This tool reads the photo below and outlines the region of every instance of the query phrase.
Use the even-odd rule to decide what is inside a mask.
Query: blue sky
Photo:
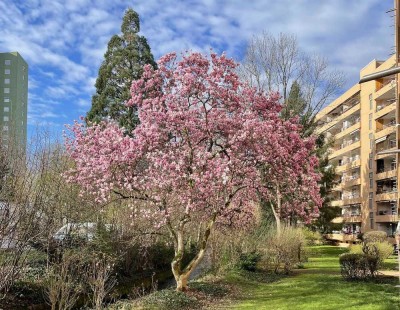
[[[124,10],[129,6],[139,13],[141,20],[141,33],[146,36],[156,59],[168,52],[175,51],[179,52],[188,49],[208,52],[210,47],[219,52],[226,51],[227,55],[240,61],[244,55],[247,40],[265,30],[277,35],[281,32],[295,34],[302,49],[311,53],[317,53],[327,58],[332,68],[343,71],[346,76],[346,89],[359,80],[359,70],[373,59],[387,59],[394,44],[394,30],[390,16],[386,11],[393,7],[393,0],[255,0],[246,2],[241,0],[222,1],[218,0],[188,1],[145,0],[139,1],[111,0],[1,0],[0,5],[0,52],[19,51],[29,65],[29,95],[28,130],[31,135],[37,126],[51,130],[55,136],[61,135],[64,125],[71,123],[89,110],[91,97],[95,91],[94,84],[108,41],[112,35],[119,33]]]

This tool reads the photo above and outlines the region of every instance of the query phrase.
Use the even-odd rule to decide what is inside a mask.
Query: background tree
[[[138,34],[140,30],[140,23],[138,14],[133,9],[129,8],[125,13],[121,27],[122,35],[114,35],[110,40],[108,44],[107,50],[104,56],[104,60],[100,67],[98,77],[95,84],[96,89],[96,93],[92,98],[92,106],[86,117],[86,121],[97,123],[106,118],[114,120],[121,126],[125,128],[129,134],[136,125],[138,120],[136,108],[125,104],[130,99],[130,88],[132,81],[140,78],[145,64],[149,64],[155,68],[156,66],[152,53],[145,37]]]
[[[283,108],[281,112],[281,118],[286,119],[298,116],[302,127],[301,136],[306,137],[314,135],[317,124],[315,120],[316,115],[340,90],[344,82],[344,77],[342,73],[334,70],[330,70],[326,58],[313,54],[307,54],[301,51],[295,36],[288,34],[281,33],[276,37],[266,31],[258,36],[254,36],[248,45],[246,55],[239,69],[239,74],[244,81],[260,90],[267,91],[278,91],[282,98]],[[319,228],[325,232],[331,226],[327,223],[338,215],[338,210],[332,209],[328,205],[329,200],[328,193],[334,178],[334,167],[329,166],[327,150],[333,141],[325,141],[324,135],[319,135],[316,139],[316,153],[319,159],[318,171],[322,174],[320,192],[324,199],[324,203],[321,209],[321,218],[317,223],[322,224]],[[269,210],[268,202],[262,202]],[[267,216],[269,211],[265,211]]]
[[[279,181],[284,177],[292,179],[302,179],[302,193],[308,193],[306,204],[301,196],[295,204],[287,206],[306,221],[316,213],[319,205],[319,198],[317,182],[319,176],[314,172],[317,159],[311,155],[314,145],[313,138],[301,139],[297,119],[282,120],[279,115],[281,107],[275,94],[269,97],[241,83],[235,72],[236,64],[224,56],[211,55],[211,59],[197,53],[184,56],[179,62],[175,54],[169,54],[160,59],[158,71],[147,65],[141,79],[132,84],[132,98],[127,105],[138,105],[140,123],[134,130],[132,137],[123,135],[123,130],[109,122],[86,128],[81,124],[77,124],[72,128],[73,136],[67,140],[67,148],[77,166],[71,171],[70,180],[81,184],[83,190],[97,197],[98,202],[106,202],[116,198],[130,200],[136,215],[154,223],[156,227],[167,229],[175,248],[175,255],[171,264],[178,290],[186,290],[189,276],[204,256],[209,238],[216,223],[234,223],[245,225],[251,221],[255,203],[260,196],[269,199],[276,194],[262,180],[261,167],[268,167],[267,174]],[[184,264],[185,246],[188,242],[188,230],[198,231],[195,257]],[[297,192],[298,188],[287,183],[282,191],[286,194]]]

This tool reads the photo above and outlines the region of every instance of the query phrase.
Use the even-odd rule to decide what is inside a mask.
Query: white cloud
[[[109,40],[113,34],[119,33],[124,10],[130,6],[139,13],[141,20],[141,32],[146,36],[156,58],[168,52],[190,50],[208,52],[211,46],[216,52],[226,51],[229,56],[239,59],[243,57],[246,40],[266,29],[275,35],[281,32],[296,34],[302,48],[308,52],[315,52],[327,57],[333,67],[344,71],[349,77],[347,87],[358,81],[359,70],[374,58],[388,58],[393,40],[389,15],[384,13],[393,5],[392,1],[370,0],[357,1],[339,0],[332,1],[310,0],[256,0],[249,2],[234,0],[193,0],[189,1],[129,0],[2,0],[0,7],[0,51],[18,50],[30,65],[30,77],[29,114],[31,121],[39,122],[63,115],[70,118],[69,122],[90,107],[90,98],[94,92],[94,83]]]

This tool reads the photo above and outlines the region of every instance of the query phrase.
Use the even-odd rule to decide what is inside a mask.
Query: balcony
[[[340,139],[348,135],[354,131],[355,131],[358,129],[360,129],[360,121],[358,118],[358,121],[353,124],[349,125],[351,126],[346,126],[342,127],[340,132],[336,134],[335,138],[338,139]]]
[[[375,177],[376,180],[380,180],[390,178],[396,177],[397,175],[397,170],[395,166],[393,167],[389,167],[385,169],[378,169],[377,173]]]
[[[330,234],[326,234],[325,237],[326,239],[331,240],[343,242],[354,242],[358,241],[357,236],[357,234],[352,234],[336,233],[332,233]]]
[[[361,214],[345,214],[341,217],[343,217],[343,222],[346,223],[361,223],[362,221],[362,219]]]
[[[385,211],[378,211],[376,214],[375,222],[395,222],[399,221],[397,212]]]
[[[330,202],[330,206],[335,207],[339,207],[344,206],[344,201],[339,199],[335,200],[333,200]]]
[[[376,92],[374,96],[374,99],[377,100],[387,100],[395,97],[395,89],[396,83],[394,79],[393,80],[389,80],[378,90]]]
[[[395,188],[396,189],[382,191],[378,191],[376,192],[375,201],[383,201],[396,200],[397,198],[397,189]]]
[[[359,175],[351,175],[353,176],[344,177],[342,180],[342,188],[345,188],[350,187],[355,185],[359,185],[361,184],[361,180]]]
[[[340,156],[355,149],[360,148],[360,141],[355,141],[349,140],[351,141],[347,141],[340,146],[339,148],[333,149],[333,151],[328,157],[328,159],[332,159],[336,157]]]
[[[375,120],[380,118],[385,115],[396,110],[396,105],[395,101],[392,101],[387,104],[379,106],[377,106],[377,111],[375,114]]]
[[[343,204],[344,205],[358,204],[361,203],[361,199],[359,191],[354,193],[347,194],[343,194],[342,198]]]
[[[360,166],[360,160],[359,156],[357,156],[355,157],[349,158],[348,160],[342,161],[342,165],[336,167],[335,171],[338,173],[341,172],[355,168]]]
[[[328,115],[326,120],[326,124],[318,129],[316,133],[321,133],[326,131],[330,128],[334,126],[339,123],[339,122],[344,120],[359,110],[360,110],[360,102],[358,101],[355,105],[348,109],[342,112],[342,114],[341,114],[337,112],[332,118]]]
[[[390,123],[383,126],[383,128],[375,133],[375,139],[379,139],[385,136],[387,136],[395,132],[396,129],[395,122],[394,123]]]

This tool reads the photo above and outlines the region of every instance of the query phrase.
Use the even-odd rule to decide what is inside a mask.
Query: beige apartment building
[[[343,242],[355,242],[358,234],[373,230],[385,231],[390,236],[389,240],[393,242],[398,220],[399,203],[397,180],[399,176],[399,170],[397,165],[399,133],[399,111],[397,91],[397,73],[396,73],[355,85],[321,111],[317,116],[319,124],[318,133],[325,133],[325,137],[334,141],[329,157],[330,162],[336,167],[336,181],[331,193],[331,205],[341,207],[341,216],[333,220],[342,224],[342,230],[334,231],[327,238]],[[360,78],[384,72],[396,72],[397,64],[395,55],[385,61],[373,60],[360,71]]]

